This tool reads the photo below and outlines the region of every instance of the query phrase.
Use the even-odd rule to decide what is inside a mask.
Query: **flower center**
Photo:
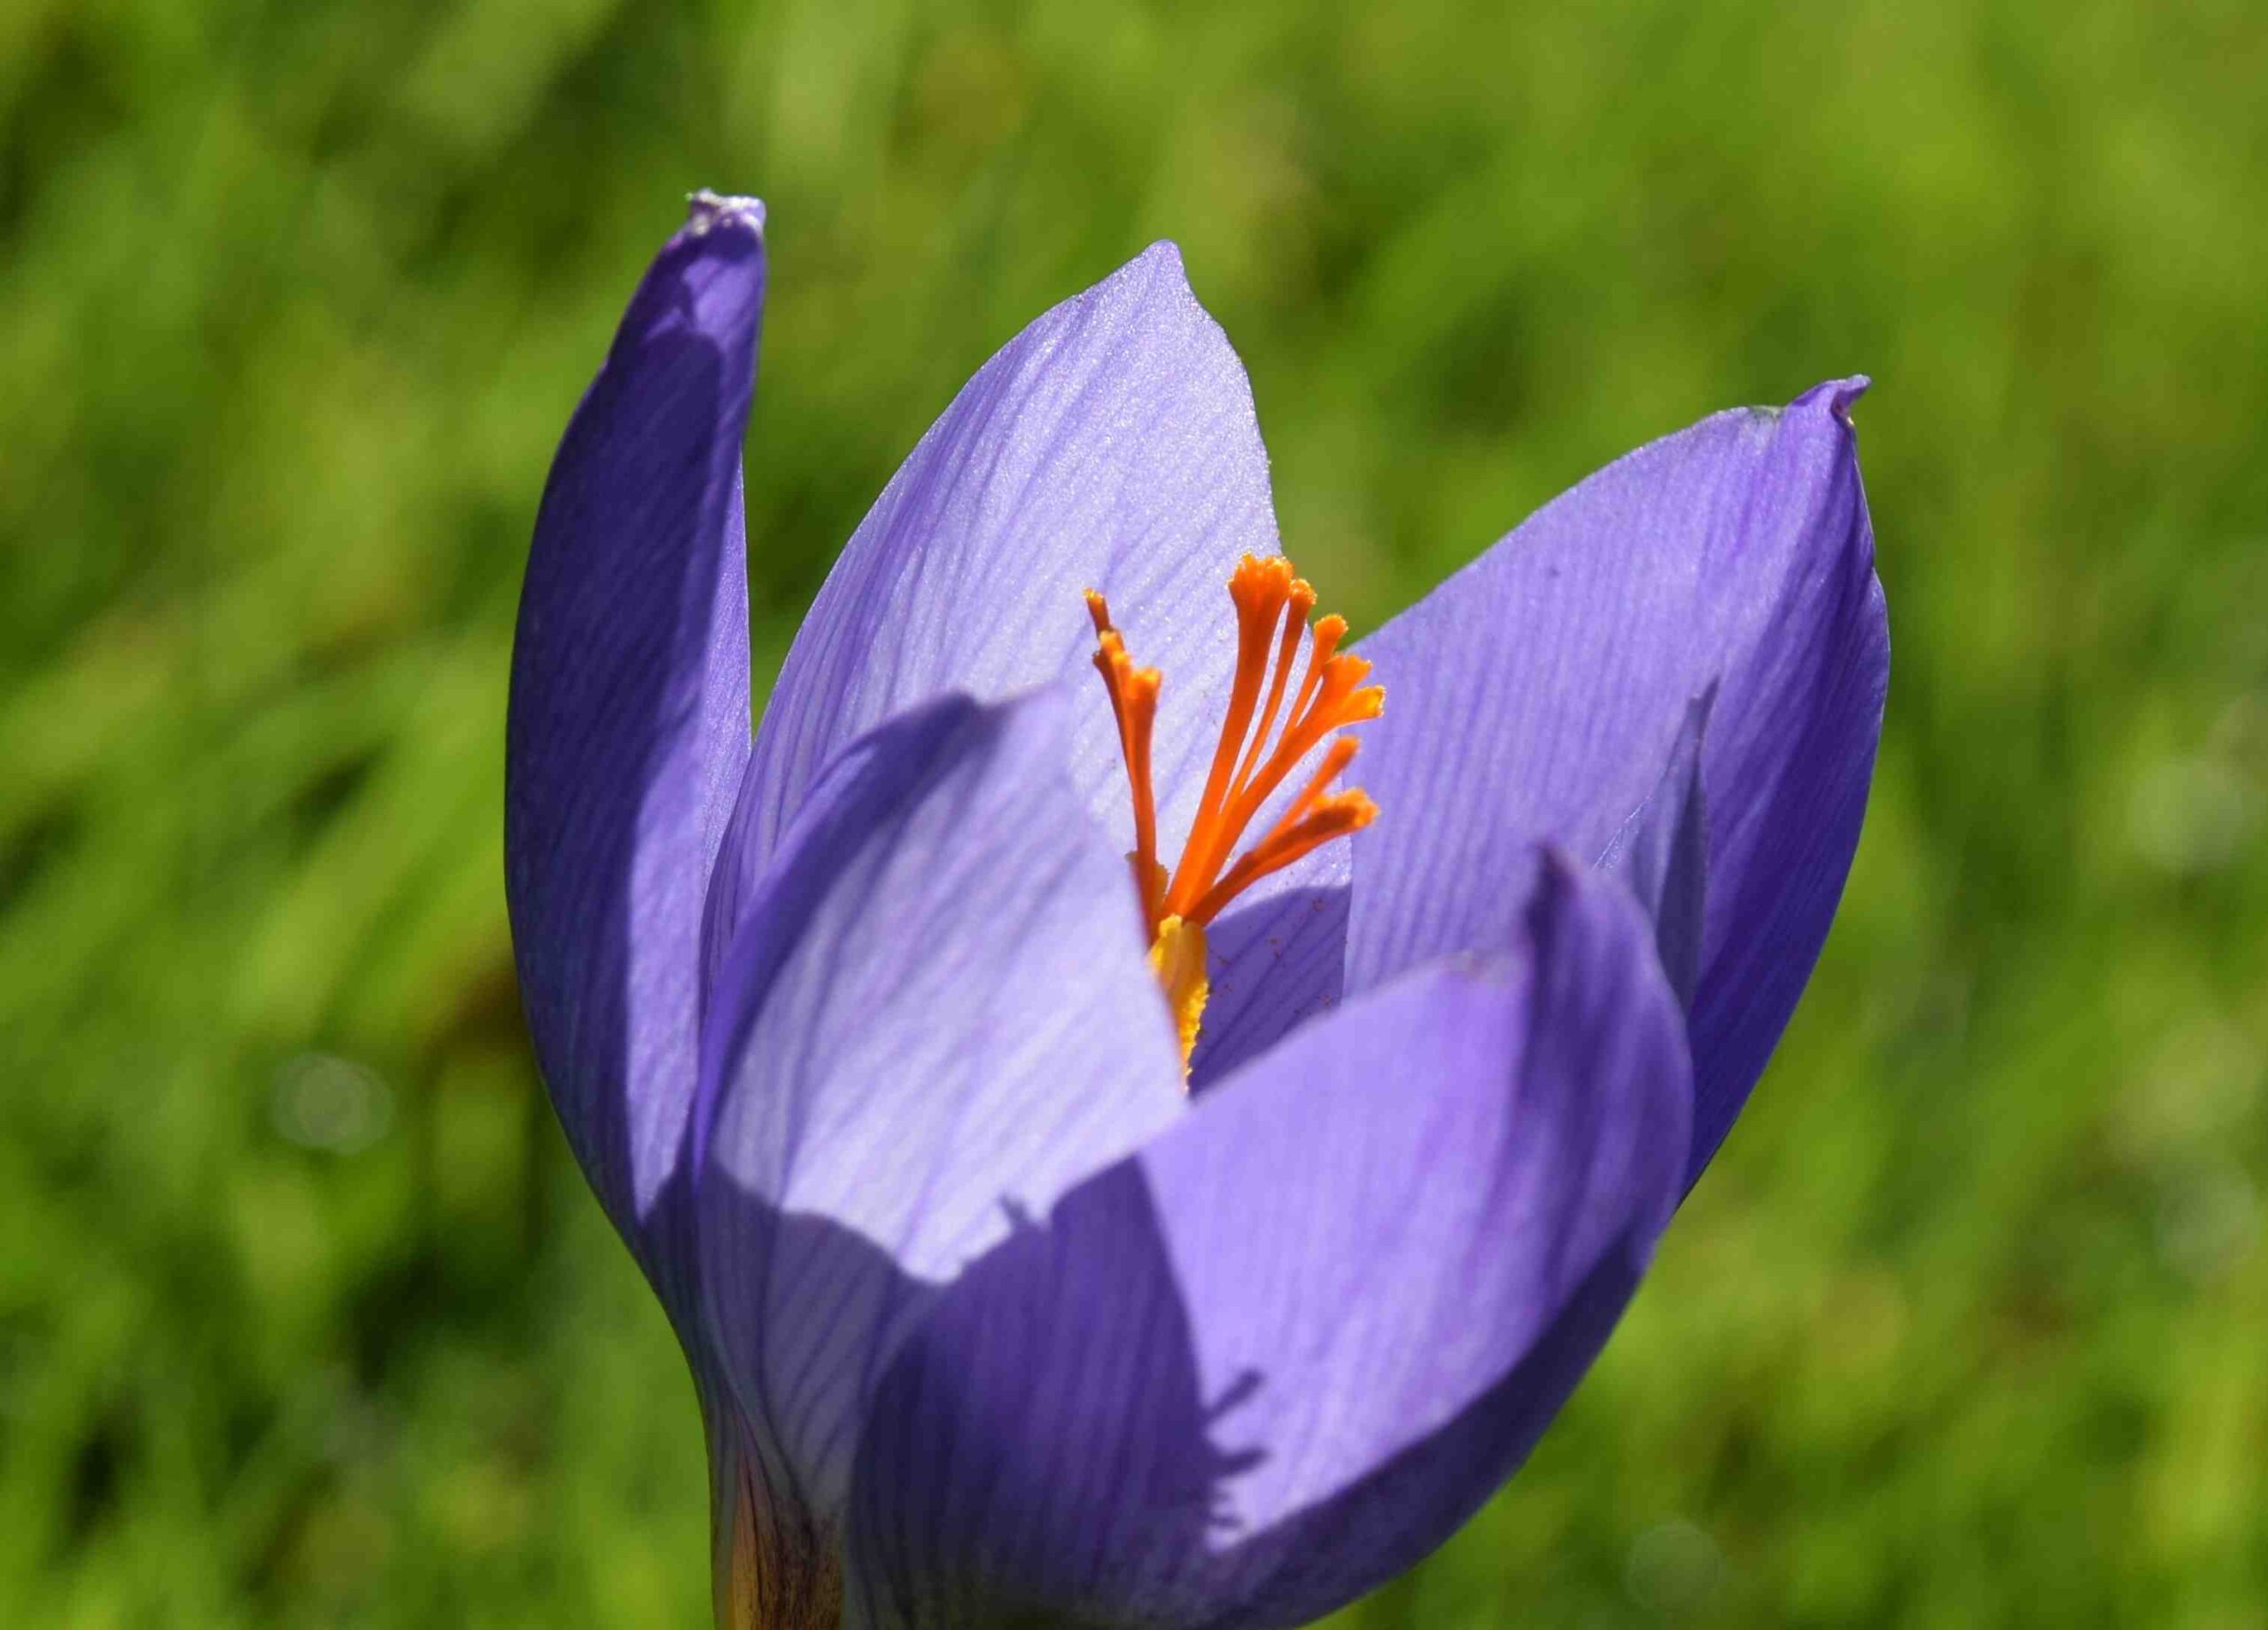
[[[1351,737],[1333,738],[1310,776],[1262,836],[1230,862],[1247,830],[1285,780],[1333,731],[1380,715],[1384,687],[1364,684],[1369,661],[1336,649],[1347,629],[1343,618],[1328,615],[1309,628],[1315,593],[1284,558],[1244,556],[1227,584],[1238,618],[1238,664],[1210,771],[1178,863],[1169,873],[1158,858],[1150,749],[1162,675],[1133,664],[1100,593],[1084,595],[1099,643],[1094,660],[1114,709],[1131,792],[1136,845],[1129,858],[1156,970],[1177,1022],[1186,1070],[1208,990],[1204,929],[1237,895],[1325,843],[1359,830],[1376,818],[1377,805],[1361,789],[1325,790],[1355,757],[1358,743]],[[1286,710],[1284,705],[1302,635],[1311,647],[1304,673]]]

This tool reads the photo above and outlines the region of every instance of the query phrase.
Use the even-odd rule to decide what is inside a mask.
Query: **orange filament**
[[[1294,769],[1335,730],[1379,716],[1384,688],[1364,683],[1371,664],[1336,648],[1347,629],[1343,619],[1329,615],[1309,628],[1315,593],[1284,558],[1246,555],[1227,584],[1239,618],[1237,665],[1217,746],[1179,863],[1170,875],[1158,859],[1151,747],[1161,675],[1134,664],[1101,594],[1089,590],[1084,597],[1099,642],[1094,660],[1113,705],[1132,797],[1136,847],[1129,857],[1156,966],[1172,1000],[1186,1061],[1204,997],[1203,929],[1242,891],[1327,842],[1366,827],[1378,814],[1374,802],[1362,790],[1326,791],[1354,759],[1358,745],[1351,736],[1333,740],[1310,779],[1260,839],[1230,864],[1247,829]],[[1311,654],[1286,715],[1284,705],[1301,634],[1310,635]]]

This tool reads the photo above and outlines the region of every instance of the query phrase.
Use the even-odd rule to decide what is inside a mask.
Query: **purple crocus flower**
[[[1349,653],[1279,555],[1264,455],[1243,369],[1163,244],[1034,322],[982,369],[923,439],[852,538],[801,629],[751,742],[740,465],[765,274],[762,206],[704,195],[650,269],[563,443],[538,518],[515,651],[508,754],[507,876],[521,980],[541,1071],[592,1184],[669,1311],[696,1373],[715,1477],[718,1622],[728,1626],[1279,1626],[1316,1618],[1404,1568],[1449,1535],[1517,1466],[1598,1349],[1678,1201],[1722,1139],[1786,1022],[1822,943],[1860,827],[1887,682],[1886,622],[1846,410],[1864,381],[1825,384],[1782,409],[1726,412],[1627,456],[1555,502]]]

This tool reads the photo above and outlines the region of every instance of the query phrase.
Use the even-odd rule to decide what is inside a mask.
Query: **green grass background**
[[[2268,1626],[2268,18],[2249,0],[2154,7],[2015,0],[1456,8],[1433,4],[919,7],[880,0],[639,6],[618,0],[8,0],[0,29],[0,1622],[13,1626],[696,1626],[707,1615],[703,1466],[693,1399],[661,1316],[579,1181],[533,1079],[516,1008],[500,880],[501,736],[509,632],[532,516],[551,448],[637,275],[701,184],[769,198],[774,283],[749,466],[754,639],[768,674],[843,538],[958,382],[1031,315],[1168,235],[1252,370],[1289,549],[1365,627],[1600,462],[1709,412],[1864,369],[1878,384],[1858,414],[1897,650],[1880,773],[1849,895],[1811,991],[1751,1111],[1680,1218],[1611,1348],[1519,1479],[1441,1554],[1342,1626]]]

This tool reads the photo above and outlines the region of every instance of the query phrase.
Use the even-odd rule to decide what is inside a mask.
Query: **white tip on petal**
[[[694,237],[704,236],[718,225],[731,222],[748,225],[760,239],[764,233],[767,212],[764,201],[753,197],[721,195],[704,188],[688,195],[687,229]]]

